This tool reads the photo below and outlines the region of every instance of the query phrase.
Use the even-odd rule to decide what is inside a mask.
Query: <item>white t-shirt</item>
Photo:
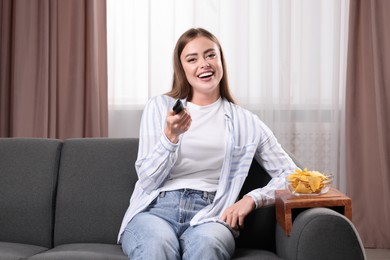
[[[199,106],[187,101],[187,108],[192,118],[192,122],[189,130],[183,134],[178,151],[178,157],[176,162],[172,169],[170,175],[162,187],[162,191],[174,190],[186,188],[211,192],[217,190],[220,174],[225,153],[226,137],[224,114],[221,98],[212,104],[205,106]]]

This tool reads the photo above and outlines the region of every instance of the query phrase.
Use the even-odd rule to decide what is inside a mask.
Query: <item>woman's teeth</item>
[[[212,76],[214,74],[211,72],[206,72],[201,74],[197,77],[201,78],[204,78]]]

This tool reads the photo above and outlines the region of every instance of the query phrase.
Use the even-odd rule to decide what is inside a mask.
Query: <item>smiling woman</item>
[[[118,238],[124,252],[131,259],[231,259],[234,253],[235,241],[247,215],[255,209],[275,204],[275,190],[285,187],[284,178],[298,168],[278,142],[272,132],[257,116],[225,98],[229,88],[224,68],[223,51],[217,38],[207,30],[200,28],[191,28],[180,36],[174,49],[174,65],[172,91],[167,94],[153,97],[147,103],[142,118],[136,169],[139,178],[122,223]],[[251,190],[237,201],[253,159],[262,165],[272,179],[265,187]],[[175,113],[173,108],[176,98],[183,98],[186,107],[179,113]]]
[[[204,37],[198,37],[187,44],[181,54],[180,60],[187,79],[192,88],[192,96],[189,101],[199,105],[206,105],[214,102],[220,97],[219,83],[222,78],[223,72],[220,50],[214,42]]]
[[[228,83],[224,76],[226,73],[223,64],[225,63],[222,50],[219,42],[212,34],[201,28],[189,30],[188,34],[184,34],[178,41],[174,50],[174,80],[172,86],[172,90],[167,94],[175,98],[184,98],[195,103],[197,98],[203,102],[213,102],[217,100],[221,94],[232,100],[229,90]],[[201,106],[206,104],[197,104]],[[198,98],[198,95],[203,97]]]

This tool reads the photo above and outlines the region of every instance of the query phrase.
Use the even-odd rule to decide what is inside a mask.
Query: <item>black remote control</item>
[[[181,112],[184,108],[183,104],[179,98],[175,103],[173,107],[173,110],[175,114],[177,114]]]

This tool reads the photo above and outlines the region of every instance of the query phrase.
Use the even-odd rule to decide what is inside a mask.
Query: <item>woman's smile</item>
[[[220,97],[220,93],[219,84],[223,75],[223,70],[220,51],[216,43],[205,37],[198,37],[187,43],[181,54],[180,60],[187,79],[193,90],[193,95],[192,102],[196,102],[198,97],[203,99],[207,96],[208,102],[212,103]]]

